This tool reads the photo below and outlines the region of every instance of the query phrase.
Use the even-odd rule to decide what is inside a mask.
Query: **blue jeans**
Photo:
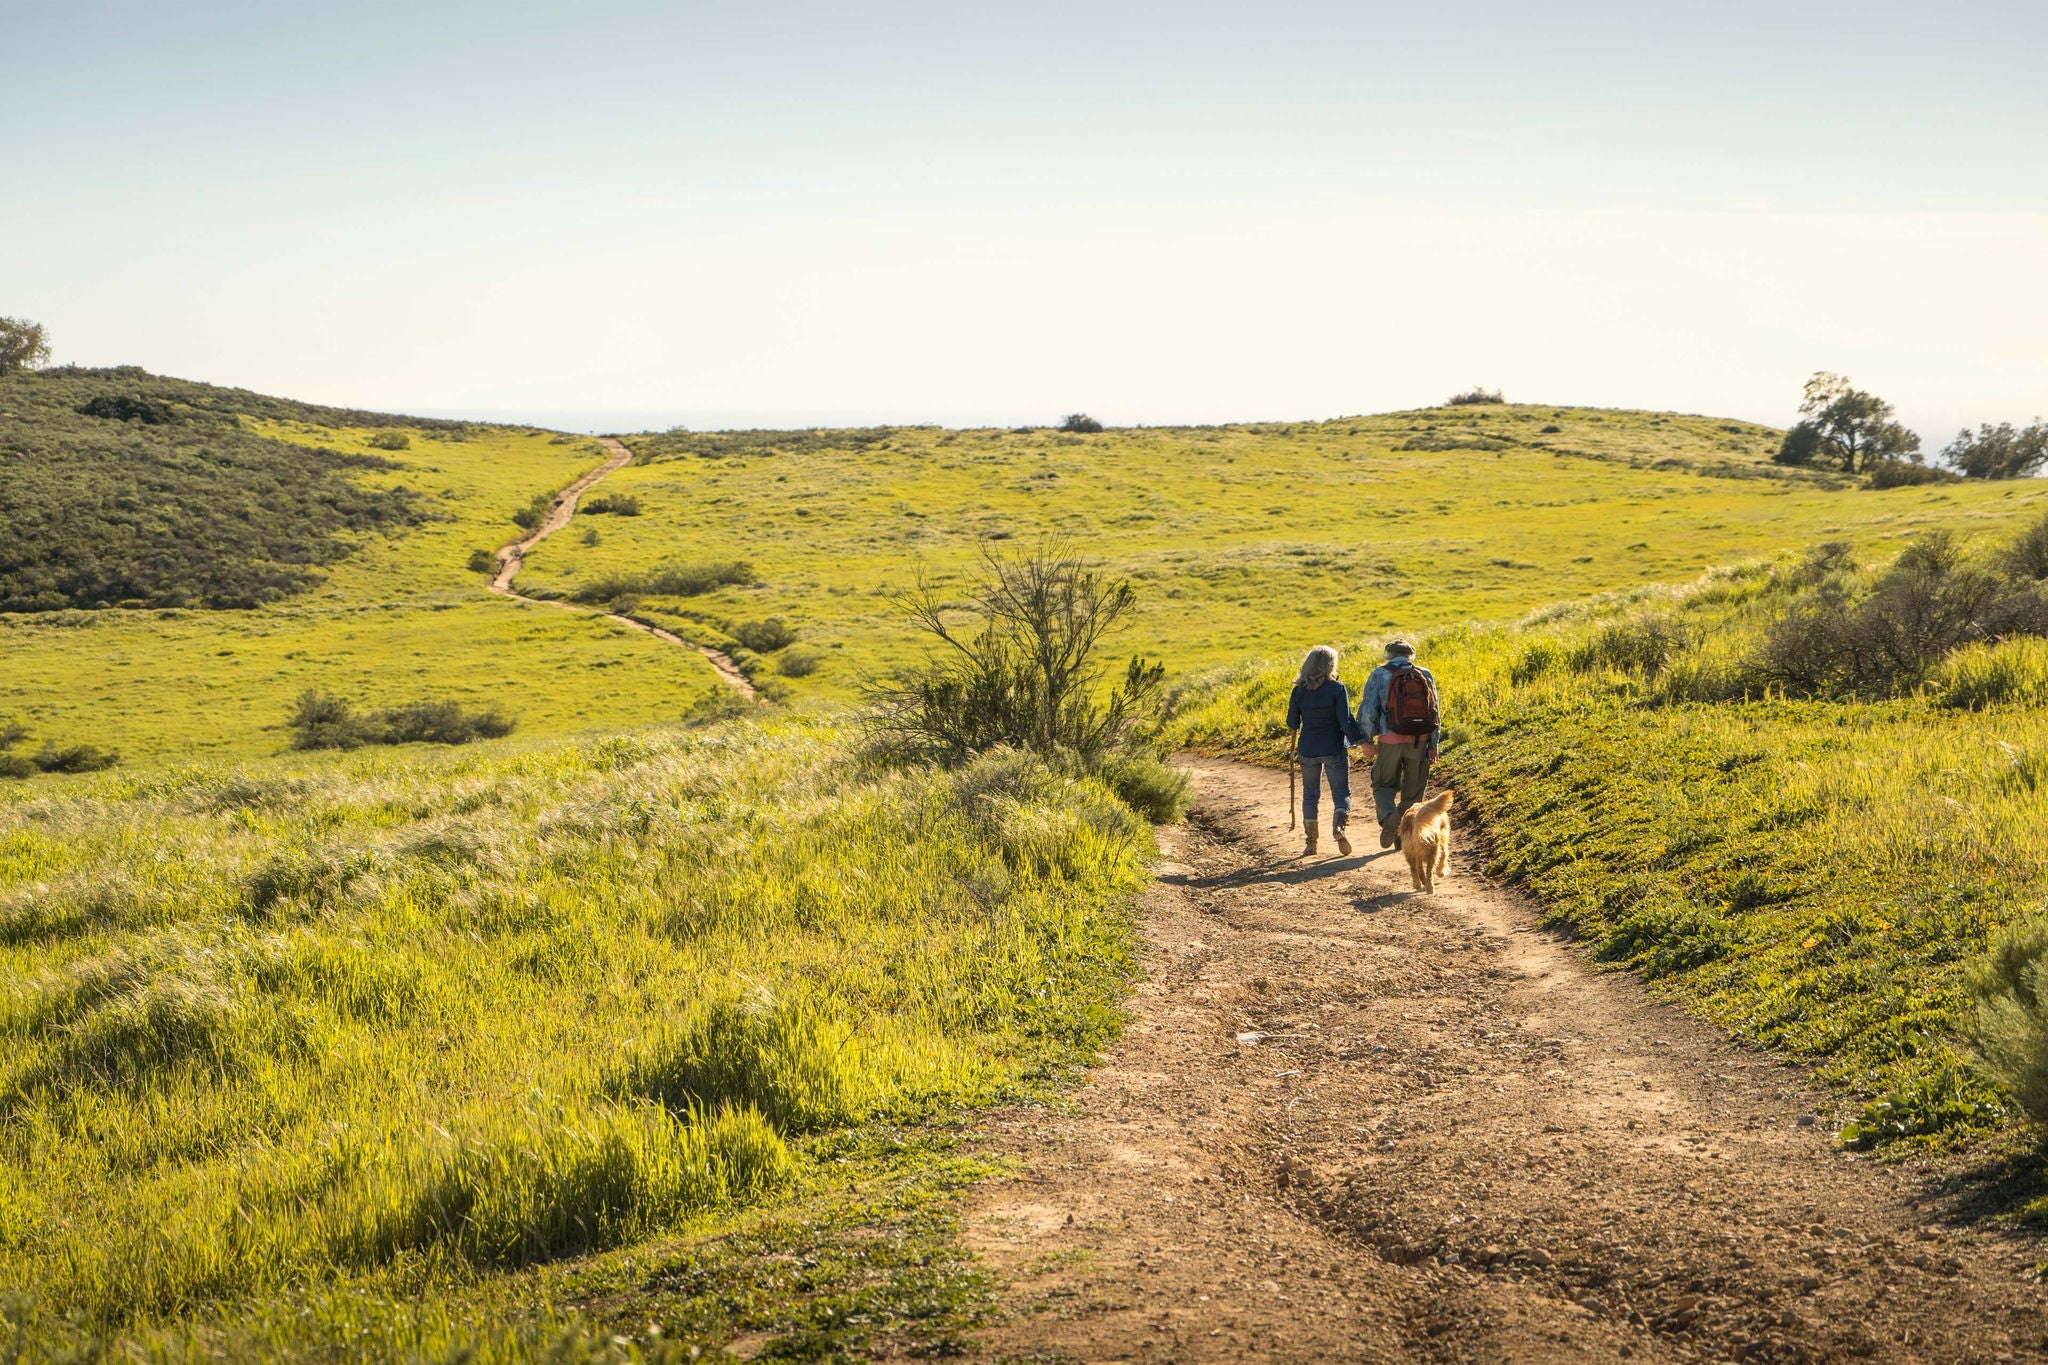
[[[1333,829],[1346,826],[1350,805],[1349,761],[1346,753],[1340,752],[1332,755],[1299,756],[1302,781],[1302,814],[1305,821],[1315,821],[1318,817],[1322,779],[1327,775],[1333,806]]]

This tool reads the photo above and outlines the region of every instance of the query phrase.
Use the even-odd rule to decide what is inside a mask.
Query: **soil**
[[[969,1213],[969,1240],[1006,1285],[1007,1319],[984,1336],[981,1359],[1465,1361],[1998,1361],[2048,1359],[2037,1242],[1972,1225],[1938,1170],[1847,1155],[1834,1140],[1831,1101],[1796,1067],[1739,1047],[1537,927],[1532,905],[1478,875],[1461,849],[1434,895],[1413,894],[1399,853],[1382,852],[1370,816],[1356,827],[1355,856],[1304,858],[1287,822],[1284,776],[1226,760],[1190,760],[1199,800],[1186,827],[1161,831],[1165,861],[1144,907],[1150,962],[1128,1031],[1065,1112],[1031,1107],[996,1114],[984,1141],[1019,1169]]]
[[[570,523],[583,494],[603,478],[630,463],[633,452],[621,442],[611,438],[600,438],[600,443],[612,452],[604,463],[568,485],[551,502],[541,523],[525,536],[502,547],[497,554],[497,567],[488,586],[493,593],[529,604],[585,614],[598,615],[671,644],[700,653],[725,682],[750,700],[758,699],[755,687],[729,656],[713,648],[689,642],[674,633],[624,614],[585,610],[563,602],[526,597],[512,587],[527,552]]]

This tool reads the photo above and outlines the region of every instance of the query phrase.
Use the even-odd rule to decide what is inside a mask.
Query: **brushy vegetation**
[[[583,1359],[602,1345],[546,1304],[600,1298],[642,1339],[653,1318],[674,1342],[715,1348],[737,1322],[783,1314],[782,1327],[830,1353],[856,1326],[786,1315],[832,1287],[742,1293],[807,1244],[853,1288],[914,1273],[835,1239],[836,1218],[775,1222],[861,1172],[887,1172],[900,1219],[922,1205],[897,1181],[946,1163],[904,1129],[1063,1076],[1110,1036],[1134,944],[1129,910],[1150,853],[1146,826],[1104,788],[1010,752],[949,772],[863,773],[830,728],[784,722],[538,748],[486,757],[414,754],[95,778],[58,796],[0,796],[0,1282],[38,1291],[5,1307],[36,1355],[85,1333],[138,1355],[285,1354]],[[931,1233],[901,1243],[932,1269],[925,1312],[968,1291]],[[617,1247],[665,1269],[651,1280],[612,1260],[565,1280],[557,1263]]]
[[[750,583],[755,573],[750,561],[734,559],[699,563],[670,565],[642,573],[623,573],[604,576],[579,585],[570,595],[573,600],[591,603],[607,603],[620,599],[655,595],[681,597],[701,596],[722,586]]]
[[[981,574],[964,604],[942,600],[928,583],[897,600],[897,606],[931,641],[931,654],[868,687],[868,728],[872,749],[892,761],[957,765],[992,749],[1010,747],[1095,770],[1129,741],[1149,711],[1163,681],[1165,665],[1133,655],[1113,687],[1099,658],[1106,640],[1122,626],[1138,597],[1130,582],[1086,561],[1059,542],[1047,541],[1030,552],[1012,555],[985,546]]]
[[[1600,960],[1630,967],[1739,1038],[1817,1063],[1821,1078],[1869,1101],[1843,1138],[1857,1146],[1907,1137],[1942,1141],[1996,1121],[2008,1103],[2011,1063],[1974,1070],[1964,1031],[1975,1014],[1969,974],[1999,934],[2040,914],[2048,888],[2048,726],[2048,641],[1984,637],[1982,612],[2001,600],[2032,608],[2039,585],[2011,578],[2012,546],[1932,538],[1888,563],[1859,568],[1837,548],[1715,572],[1687,590],[1645,588],[1539,612],[1516,627],[1449,629],[1425,638],[1422,654],[1443,690],[1449,734],[1441,770],[1487,827],[1493,872],[1517,879],[1545,902],[1547,922],[1583,937]],[[1182,689],[1172,700],[1171,733],[1184,742],[1275,759],[1292,661],[1232,669]],[[1846,622],[1874,639],[1868,671],[1830,667],[1791,684],[1785,660],[1801,646],[1827,658]]]
[[[103,771],[118,765],[119,753],[87,743],[60,744],[47,739],[31,754],[14,753],[14,749],[30,737],[30,729],[17,723],[0,723],[0,778],[26,778],[41,773],[77,774]]]
[[[1476,386],[1445,399],[1445,407],[1460,407],[1504,404],[1505,400],[1501,390]]]
[[[285,723],[292,732],[292,748],[300,750],[354,749],[369,745],[393,745],[409,743],[463,744],[510,735],[517,721],[494,707],[470,709],[449,699],[426,699],[360,714],[351,700],[307,688],[296,701]]]
[[[391,466],[370,454],[293,446],[250,431],[240,418],[281,405],[249,395],[125,370],[54,369],[0,377],[0,523],[0,612],[38,612],[115,606],[249,608],[302,592],[321,580],[320,567],[347,557],[363,533],[397,530],[417,522],[420,501],[404,487],[372,487],[359,475]]]

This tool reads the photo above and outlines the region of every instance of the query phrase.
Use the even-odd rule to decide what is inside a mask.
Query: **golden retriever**
[[[1432,892],[1437,878],[1447,876],[1450,847],[1450,826],[1449,811],[1453,801],[1453,792],[1446,790],[1427,801],[1408,808],[1402,815],[1400,825],[1400,848],[1406,860],[1416,889],[1425,893]]]

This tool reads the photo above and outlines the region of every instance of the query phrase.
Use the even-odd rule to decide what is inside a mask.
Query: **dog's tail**
[[[1423,821],[1433,820],[1441,816],[1449,810],[1454,800],[1454,793],[1447,788],[1428,801],[1411,808],[1407,814]]]

